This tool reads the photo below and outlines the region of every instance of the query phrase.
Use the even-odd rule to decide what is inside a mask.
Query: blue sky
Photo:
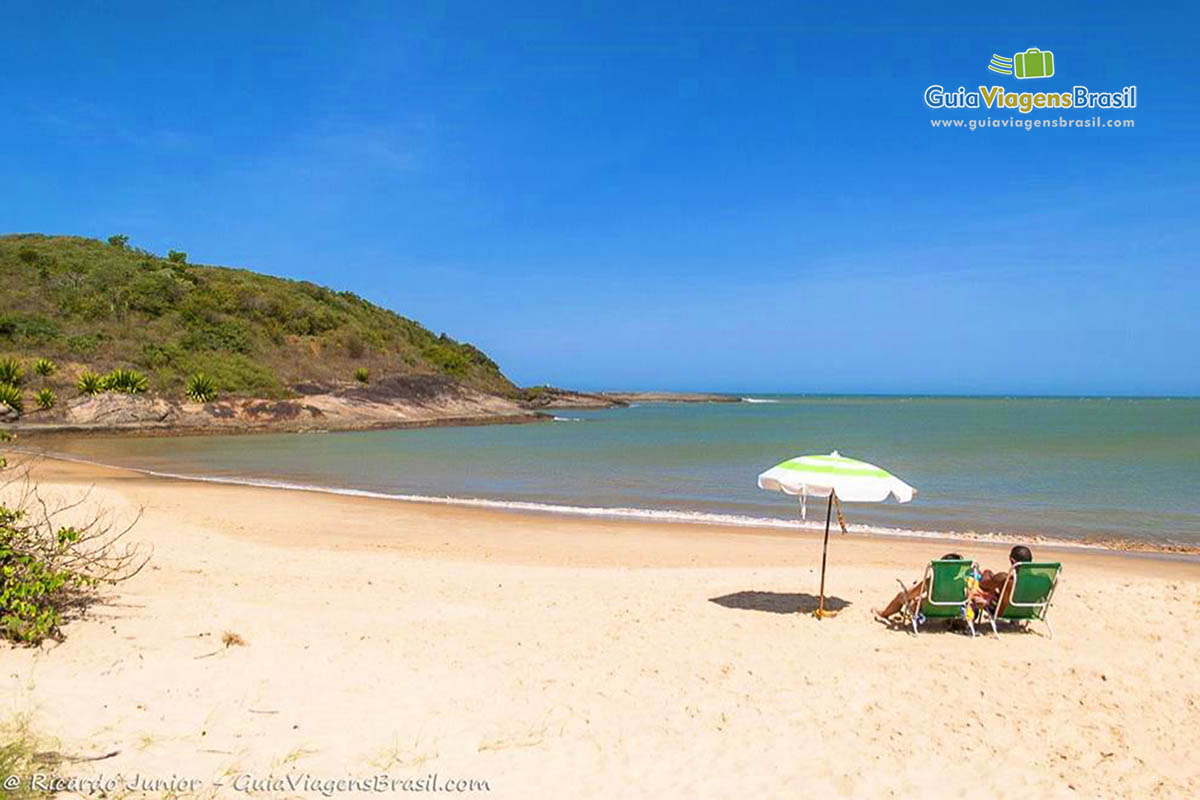
[[[760,4],[188,3],[29,3],[6,9],[6,119],[0,123],[0,228],[130,238],[156,252],[182,248],[195,262],[236,265],[348,289],[489,351],[515,381],[592,388],[837,392],[1200,394],[1200,306],[1195,32],[1199,14],[1192,5],[1028,4],[1028,15],[995,7]],[[934,112],[921,99],[929,84],[1033,91],[1138,87],[1138,109],[1099,113],[1136,121],[1133,130],[933,130],[931,118],[1020,117],[1014,112]],[[1023,82],[987,72],[988,58],[1030,47],[1054,51],[1057,76]]]

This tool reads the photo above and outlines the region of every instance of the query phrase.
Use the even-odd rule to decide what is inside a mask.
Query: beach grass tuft
[[[222,635],[221,641],[226,648],[234,646],[246,646],[247,644],[243,637],[236,633],[231,631],[225,631]]]
[[[16,776],[22,780],[16,787],[4,785],[4,797],[14,800],[49,797],[49,793],[37,790],[29,785],[29,776],[38,771],[44,769],[44,762],[38,755],[46,751],[45,743],[31,732],[28,717],[20,716],[0,725],[0,777]]]

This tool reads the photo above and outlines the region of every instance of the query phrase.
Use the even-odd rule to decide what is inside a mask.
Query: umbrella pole
[[[819,620],[826,615],[824,604],[825,596],[824,592],[825,584],[826,562],[832,507],[834,499],[834,493],[831,489],[827,510],[827,516],[825,526],[821,571],[820,593],[819,606],[815,615]]]

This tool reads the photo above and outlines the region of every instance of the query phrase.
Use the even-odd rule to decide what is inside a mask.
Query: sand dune
[[[28,714],[31,726],[66,754],[115,757],[60,767],[60,774],[196,778],[196,795],[231,796],[239,775],[332,779],[378,775],[486,780],[492,797],[780,797],[883,796],[1192,797],[1200,795],[1200,765],[1190,741],[1200,722],[1194,667],[1200,660],[1200,563],[1070,550],[1054,616],[1056,637],[1017,632],[974,639],[936,629],[915,638],[872,621],[869,609],[946,546],[934,543],[838,536],[831,547],[829,591],[845,606],[837,618],[820,622],[805,614],[815,595],[820,540],[811,535],[534,516],[148,478],[128,472],[46,461],[37,468],[49,491],[71,494],[93,484],[95,500],[124,515],[146,508],[135,536],[156,548],[151,567],[69,628],[66,643],[41,650],[0,649],[0,714]],[[993,567],[1003,567],[1005,549],[972,543],[968,554]],[[265,784],[259,796],[318,795],[317,791]],[[223,646],[224,632],[235,632],[246,644]]]

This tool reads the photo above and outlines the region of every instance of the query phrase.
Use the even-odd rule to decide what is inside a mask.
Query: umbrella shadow
[[[767,591],[742,591],[718,597],[710,598],[709,602],[728,608],[743,610],[750,610],[781,614],[802,613],[811,613],[817,610],[820,597],[806,593],[783,593]],[[825,596],[825,609],[829,611],[839,611],[849,606],[850,602],[835,596]]]

